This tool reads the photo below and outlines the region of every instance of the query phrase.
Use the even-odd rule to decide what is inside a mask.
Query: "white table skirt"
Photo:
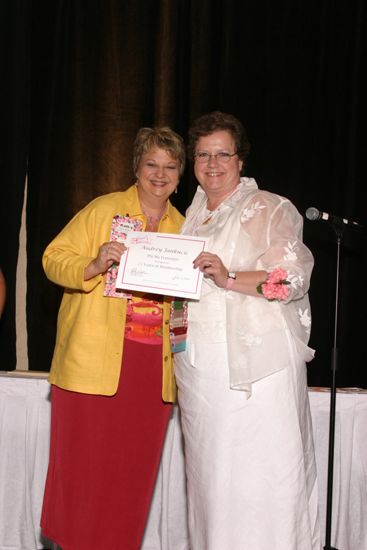
[[[336,398],[335,438],[334,457],[333,491],[331,545],[339,550],[367,550],[367,392],[350,389],[346,391],[338,391]],[[322,541],[325,537],[329,433],[330,391],[316,390],[309,392],[315,447],[319,493],[319,510]]]
[[[0,550],[34,550],[43,547],[39,524],[41,507],[48,461],[50,429],[50,403],[49,399],[50,389],[49,383],[45,379],[1,377],[0,376]]]
[[[52,547],[41,537],[39,522],[48,459],[50,412],[49,385],[44,376],[37,379],[33,373],[22,378],[4,374],[0,378],[0,550],[33,550]],[[331,544],[339,550],[367,550],[367,393],[354,391],[349,393],[338,391],[335,439],[334,493]],[[182,444],[177,407],[170,422],[142,550],[188,550],[185,516],[185,500]],[[329,409],[330,396],[329,392],[310,389],[309,393],[313,423],[318,475],[321,532],[324,538],[326,507]]]

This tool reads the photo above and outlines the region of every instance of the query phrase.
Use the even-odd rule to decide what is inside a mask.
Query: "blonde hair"
[[[165,126],[166,127],[156,127],[154,128],[144,127],[139,130],[136,136],[133,147],[133,165],[134,173],[136,174],[142,155],[148,152],[155,147],[162,149],[169,153],[172,157],[178,161],[180,165],[179,170],[181,176],[184,172],[186,156],[184,143],[182,138],[169,127]]]

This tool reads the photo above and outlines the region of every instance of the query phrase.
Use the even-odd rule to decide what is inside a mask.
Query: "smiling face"
[[[209,160],[203,163],[195,156],[194,170],[197,179],[208,196],[208,204],[215,208],[230,194],[234,191],[240,180],[240,175],[243,163],[236,154],[230,158],[228,162],[224,162],[213,156],[219,152],[236,153],[235,143],[231,134],[225,130],[220,130],[206,136],[200,137],[196,143],[195,151],[195,155],[205,152],[211,155]]]
[[[154,147],[142,155],[139,162],[136,174],[138,181],[138,191],[139,197],[145,204],[165,202],[174,191],[178,185],[180,172],[180,162],[176,159],[167,151],[158,147]]]

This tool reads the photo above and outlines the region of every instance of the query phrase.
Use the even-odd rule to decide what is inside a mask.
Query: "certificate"
[[[199,299],[203,274],[200,270],[193,268],[193,261],[205,248],[207,239],[200,237],[161,233],[131,231],[127,235],[125,243],[127,250],[121,259],[115,287],[119,288],[186,298]]]

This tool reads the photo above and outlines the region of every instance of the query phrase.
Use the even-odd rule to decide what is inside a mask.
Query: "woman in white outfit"
[[[215,112],[197,118],[189,132],[189,146],[199,186],[189,209],[182,233],[208,237],[207,249],[197,257],[193,265],[204,273],[201,299],[188,304],[188,328],[186,350],[176,355],[175,373],[178,387],[184,437],[188,495],[190,540],[192,550],[317,550],[321,548],[318,526],[316,472],[307,389],[305,362],[313,358],[313,352],[307,345],[311,328],[310,308],[307,294],[314,259],[302,240],[303,219],[289,200],[278,195],[258,189],[255,179],[240,176],[250,147],[242,124],[232,115]]]

